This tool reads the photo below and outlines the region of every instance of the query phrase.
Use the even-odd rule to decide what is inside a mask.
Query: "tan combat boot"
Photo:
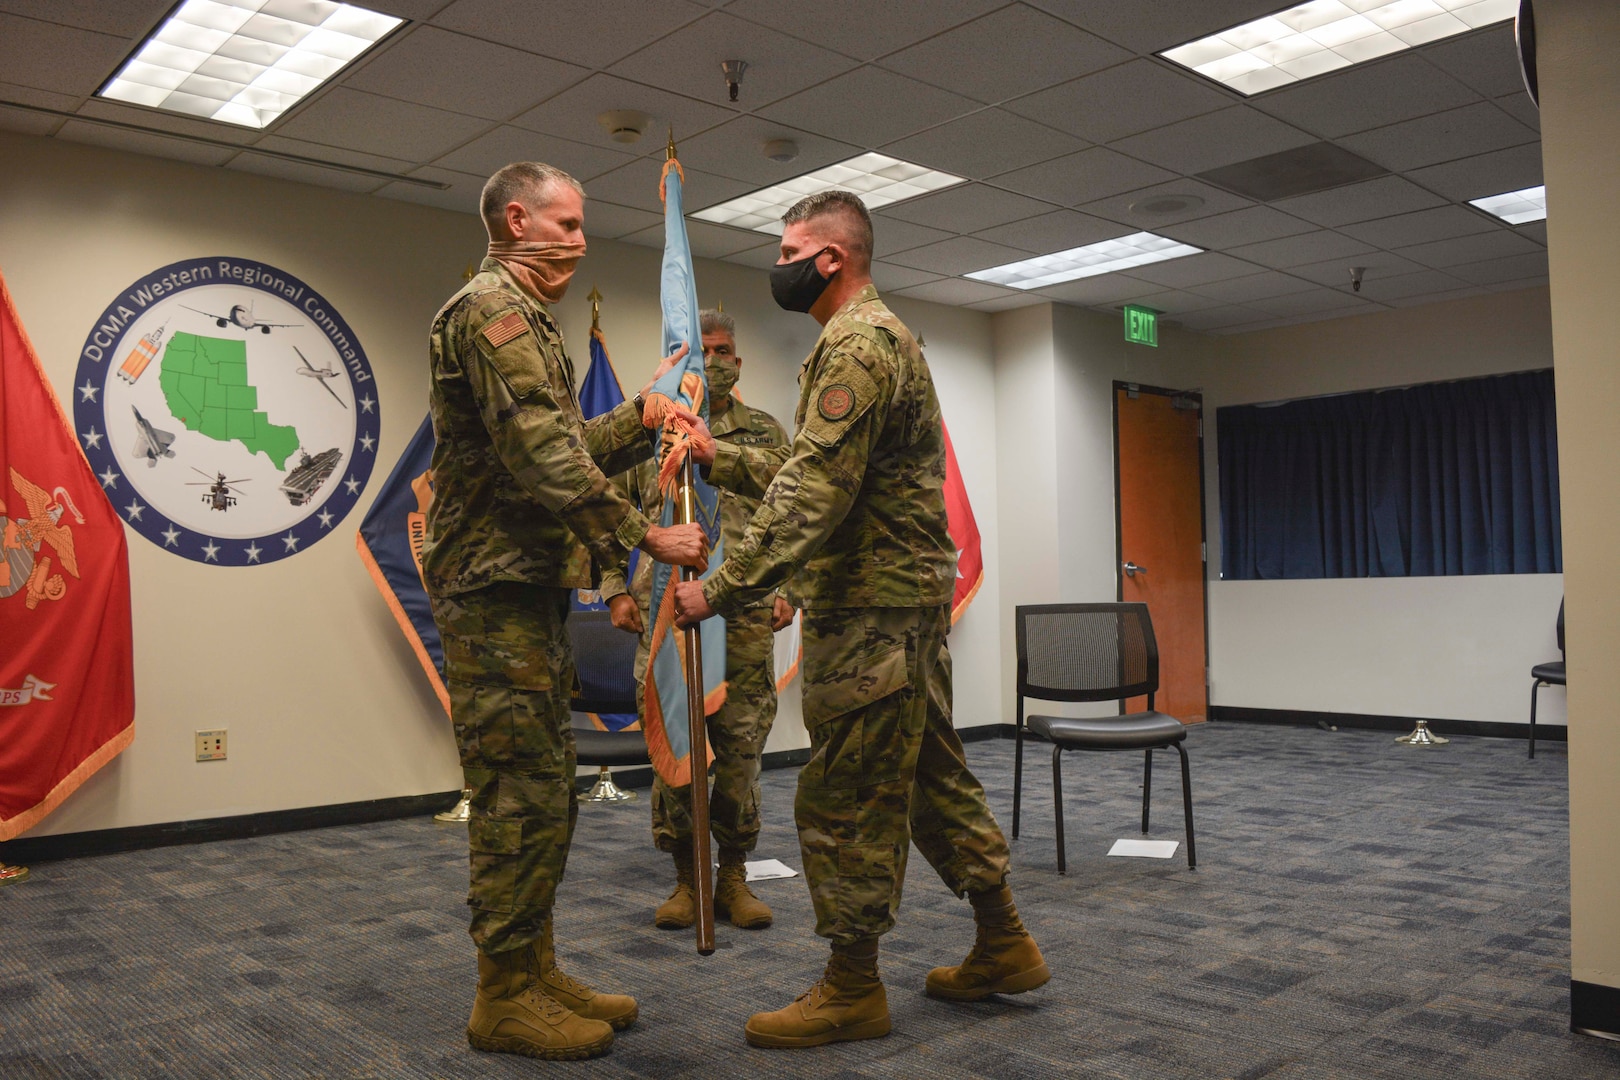
[[[628,995],[601,993],[578,981],[560,970],[556,963],[551,919],[547,919],[542,938],[534,945],[539,973],[537,982],[540,989],[575,1014],[586,1019],[606,1022],[616,1031],[623,1030],[635,1022],[639,1014],[637,1002]]]
[[[926,977],[926,992],[929,996],[949,1001],[978,1001],[992,994],[1017,994],[1037,988],[1050,980],[1050,972],[1035,942],[1020,920],[1009,887],[1004,885],[997,889],[970,895],[977,926],[976,942],[960,966],[934,968]]]
[[[770,908],[752,893],[746,883],[745,853],[739,850],[722,848],[719,871],[714,898],[714,909],[717,917],[728,918],[735,927],[747,929],[761,929],[771,925],[773,918]]]
[[[579,1017],[539,987],[535,948],[526,947],[494,955],[478,954],[479,985],[467,1031],[469,1045],[480,1051],[516,1054],[550,1060],[570,1060],[596,1057],[610,1050],[614,1038],[613,1029],[605,1022]]]
[[[664,929],[682,929],[692,927],[696,920],[692,851],[689,845],[682,845],[673,852],[677,881],[675,889],[666,901],[655,910],[655,926]]]
[[[824,975],[809,990],[783,1009],[753,1015],[746,1024],[746,1041],[755,1047],[780,1048],[813,1047],[829,1043],[881,1037],[890,1033],[891,1025],[885,989],[877,974],[878,938],[868,938],[850,946],[835,946]]]

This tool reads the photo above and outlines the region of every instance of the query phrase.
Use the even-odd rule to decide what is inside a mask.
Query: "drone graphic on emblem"
[[[380,433],[379,402],[368,360],[353,330],[326,299],[286,271],[250,260],[216,256],[162,266],[129,287],[104,311],[84,343],[75,378],[74,413],[80,442],[111,501],[130,527],[169,552],[203,563],[243,566],[290,557],[322,539],[353,509],[372,472]]]

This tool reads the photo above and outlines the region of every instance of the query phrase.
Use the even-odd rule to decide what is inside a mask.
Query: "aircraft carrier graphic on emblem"
[[[301,452],[301,462],[287,474],[279,489],[286,494],[292,506],[301,506],[308,502],[334,470],[342,459],[342,453],[334,447],[312,457],[307,451]]]

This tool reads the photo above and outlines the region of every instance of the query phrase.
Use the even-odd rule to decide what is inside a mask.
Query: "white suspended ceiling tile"
[[[61,118],[17,108],[8,107],[0,102],[0,130],[36,136],[49,136],[60,126],[65,123]]]
[[[1545,246],[1548,242],[1546,220],[1540,220],[1515,227],[1516,234]]]
[[[1142,281],[1116,273],[1066,282],[1030,291],[1032,295],[1038,295],[1051,299],[1087,307],[1119,303],[1128,298],[1142,293]]]
[[[1072,136],[1002,110],[992,108],[969,114],[883,147],[883,153],[900,159],[969,178],[979,179],[1081,150],[1088,145]]]
[[[1342,290],[1324,288],[1254,301],[1246,305],[1265,312],[1275,317],[1288,317],[1329,312],[1346,313],[1353,311],[1373,310],[1374,305],[1357,297],[1346,288]]]
[[[889,261],[901,265],[941,274],[958,275],[1025,259],[1031,253],[968,236],[960,236],[912,249],[890,256]]]
[[[950,231],[932,228],[880,214],[873,214],[873,221],[875,257],[887,258],[898,252],[948,239],[954,234]]]
[[[1197,173],[1319,141],[1317,137],[1274,118],[1249,105],[1236,105],[1226,109],[1185,120],[1114,142],[1112,148],[1185,175]]]
[[[162,135],[130,131],[87,122],[70,120],[65,123],[55,136],[64,140],[137,154],[166,158],[200,165],[221,166],[238,152],[234,148],[203,145]]]
[[[1061,206],[1087,205],[1106,197],[1175,179],[1174,173],[1103,147],[1093,147],[1073,154],[999,175],[992,179],[996,186],[1039,198]]]
[[[506,164],[518,161],[540,161],[561,169],[586,185],[590,195],[592,179],[637,159],[615,151],[510,126],[501,126],[492,129],[437,159],[432,163],[454,171],[487,177]]]
[[[1109,218],[1137,228],[1155,230],[1160,227],[1217,215],[1253,206],[1250,200],[1196,180],[1178,179],[1082,204],[1080,209],[1096,216]],[[1178,210],[1166,210],[1162,204],[1178,197],[1189,197],[1199,200],[1195,205],[1191,203]]]
[[[1145,291],[1135,296],[1124,298],[1121,302],[1147,307],[1167,316],[1178,316],[1195,312],[1214,310],[1228,306],[1222,302],[1193,292],[1173,289],[1163,289],[1156,283],[1144,282]]]
[[[779,257],[779,246],[775,244],[767,244],[761,246],[741,251],[725,257],[724,261],[752,267],[759,269],[766,269],[775,264]]]
[[[748,230],[740,230],[699,221],[687,220],[688,241],[694,255],[702,258],[720,259],[748,250],[760,248],[761,234]],[[649,228],[622,236],[625,241],[662,249],[665,243],[665,225],[661,221]]]
[[[944,275],[911,267],[876,260],[872,266],[873,279],[879,289],[884,292],[895,291],[927,282],[940,280]]]
[[[1209,251],[1129,270],[1130,276],[1157,284],[1162,287],[1181,289],[1197,287],[1212,282],[1244,277],[1253,274],[1258,268],[1254,265],[1221,253]]]
[[[177,115],[99,98],[92,97],[85,100],[75,111],[81,115],[98,117],[157,131],[192,135],[211,140],[245,145],[257,141],[264,134],[260,130]]]
[[[937,193],[885,207],[886,216],[948,231],[964,233],[977,232],[989,227],[1050,211],[1052,207],[1045,203],[983,184],[966,184],[947,189]]]
[[[337,86],[326,91],[276,127],[277,133],[317,143],[346,148],[419,163],[430,162],[458,144],[491,127],[488,122],[459,114]]]
[[[1486,96],[1494,97],[1514,92],[1525,93],[1512,23],[1504,23],[1474,33],[1435,43],[1422,49],[1421,54],[1425,60]]]
[[[384,179],[335,169],[324,168],[257,153],[249,148],[235,154],[227,167],[236,171],[245,172],[317,186],[360,193],[375,192],[389,182]]]
[[[385,43],[384,50],[343,80],[343,85],[403,100],[488,119],[503,120],[590,75],[588,69],[431,26],[415,26],[405,35]]]
[[[1232,105],[1233,97],[1151,59],[1138,59],[1007,102],[1004,109],[1094,142],[1109,142]]]
[[[1003,101],[1130,59],[1132,54],[1070,24],[1023,4],[1014,4],[881,59],[881,66],[986,103]]]
[[[9,83],[81,97],[91,94],[113,74],[135,42],[127,38],[0,12],[0,78]]]
[[[1264,205],[1256,205],[1228,212],[1168,225],[1159,230],[1165,235],[1207,249],[1221,249],[1246,243],[1257,242],[1312,231],[1316,228],[1310,223]]]
[[[863,67],[759,110],[767,118],[867,148],[875,148],[981,107],[975,101],[877,67]]]
[[[1324,230],[1306,234],[1232,248],[1229,253],[1243,259],[1276,269],[1284,269],[1338,258],[1358,255],[1375,250],[1372,246],[1334,232]]]
[[[1264,271],[1257,274],[1206,283],[1190,287],[1195,291],[1230,304],[1244,304],[1257,300],[1315,289],[1317,283],[1277,271]]]
[[[65,94],[12,84],[0,79],[0,102],[15,104],[31,105],[63,111],[73,111],[84,99],[77,95]]]
[[[995,286],[956,278],[945,278],[934,282],[912,286],[898,290],[896,295],[956,306],[1000,298],[1013,291]]]
[[[870,60],[935,35],[1001,6],[1004,0],[932,0],[917,4],[872,3],[868,0],[824,0],[810,5],[798,0],[735,0],[726,7],[729,13],[861,60]]]
[[[855,59],[791,38],[768,26],[748,22],[726,12],[713,12],[617,62],[610,70],[615,75],[664,88],[735,111],[750,110],[781,99],[853,68]],[[731,103],[720,65],[728,60],[745,60],[748,64],[740,83],[738,102]]]
[[[1386,176],[1358,183],[1277,201],[1271,205],[1278,210],[1325,227],[1333,227],[1443,205],[1445,200],[1406,179],[1396,176]]]
[[[293,154],[326,162],[350,165],[387,172],[406,174],[416,167],[414,163],[405,160],[370,154],[294,139],[278,134],[269,134],[261,137],[252,144],[254,148],[288,154]]]
[[[1447,271],[1451,274],[1474,284],[1491,285],[1533,277],[1545,277],[1548,273],[1548,259],[1545,251],[1536,251],[1502,258],[1451,266]]]
[[[638,208],[620,205],[591,196],[588,189],[585,205],[585,217],[584,230],[589,237],[619,238],[662,223],[662,214]]]
[[[461,173],[435,166],[424,166],[408,172],[409,176],[450,184],[449,189],[438,189],[397,182],[387,183],[376,192],[378,196],[475,215],[479,213],[480,194],[487,177]],[[480,253],[474,249],[467,252],[466,260],[475,267]]]
[[[1409,297],[1395,297],[1383,302],[1391,308],[1404,308],[1421,306],[1485,294],[1489,290],[1482,286],[1471,286],[1464,288],[1416,295]]]
[[[671,126],[678,149],[687,138],[732,120],[734,114],[727,109],[610,75],[598,73],[572,86],[534,108],[520,114],[511,121],[512,125],[628,154],[656,156],[662,162]],[[652,117],[647,130],[638,141],[628,144],[614,142],[596,117],[608,110],[637,110]]]
[[[1425,61],[1419,54],[1407,52],[1378,62],[1351,68],[1327,76],[1281,88],[1255,100],[1255,107],[1326,138],[1334,138],[1478,102],[1481,95]]]
[[[662,214],[663,207],[659,197],[659,183],[663,162],[649,158],[633,159],[629,164],[594,178],[586,184],[587,198],[593,197]],[[750,184],[684,167],[683,209],[688,213],[744,193],[752,188]],[[759,241],[770,239],[762,234],[755,234]]]
[[[995,298],[966,305],[970,309],[988,313],[992,313],[1043,304],[1050,302],[1047,298],[1027,293],[1018,294]]]
[[[1426,166],[1536,141],[1538,134],[1486,101],[1354,135],[1338,140],[1341,146],[1396,172],[1406,172]]]
[[[1354,267],[1363,267],[1365,281],[1377,281],[1400,275],[1423,271],[1426,267],[1402,256],[1386,251],[1372,251],[1291,267],[1287,273],[1330,287],[1349,287],[1352,283],[1351,272]],[[1358,295],[1366,294],[1365,288]]]
[[[1460,202],[1542,185],[1543,179],[1541,146],[1538,141],[1507,149],[1477,155],[1414,171],[1409,178],[1415,182]]]
[[[1498,228],[1500,224],[1481,213],[1462,206],[1450,205],[1343,226],[1339,231],[1381,248],[1394,248],[1485,232]]]
[[[774,185],[834,163],[856,157],[862,152],[859,148],[746,114],[692,137],[679,140],[678,156],[684,166],[748,182],[758,187]],[[796,144],[798,156],[789,162],[777,162],[765,156],[763,148],[767,141],[786,138]],[[644,138],[655,138],[654,132]]]
[[[492,41],[591,68],[603,68],[704,14],[707,8],[684,0],[592,0],[588,3],[550,3],[540,6],[532,0],[456,0],[432,18],[433,23]]]
[[[1493,99],[1494,104],[1514,118],[1539,133],[1540,129],[1540,113],[1538,107],[1525,90]]]
[[[1225,306],[1181,315],[1174,320],[1185,329],[1201,332],[1210,332],[1248,323],[1263,321],[1267,318],[1267,314],[1248,307]]]
[[[1396,253],[1429,267],[1440,269],[1458,268],[1450,271],[1460,276],[1465,276],[1461,268],[1466,264],[1518,255],[1545,255],[1545,249],[1527,238],[1517,235],[1510,228],[1499,228],[1491,232],[1400,248]]]
[[[1051,212],[978,231],[974,235],[978,238],[1036,254],[1045,254],[1083,246],[1122,235],[1124,231],[1120,223],[1071,210],[1056,210]]]
[[[172,0],[51,0],[47,3],[40,0],[0,0],[0,12],[33,17],[64,26],[95,31],[128,39],[138,39],[158,25],[173,5]]]
[[[1085,27],[1109,40],[1140,53],[1152,53],[1211,34],[1278,10],[1281,0],[1196,0],[1131,0],[1127,2],[1112,0],[1027,0],[1034,6]]]
[[[1359,295],[1381,303],[1403,298],[1457,290],[1469,287],[1469,283],[1449,274],[1434,270],[1419,270],[1415,272],[1386,276],[1369,274]]]

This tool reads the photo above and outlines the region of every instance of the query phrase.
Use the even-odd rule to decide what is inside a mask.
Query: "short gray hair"
[[[496,171],[485,184],[481,194],[480,211],[490,236],[494,238],[503,226],[505,208],[510,203],[516,201],[533,210],[541,210],[550,203],[546,190],[554,184],[564,184],[583,196],[585,190],[576,179],[561,169],[539,162],[514,162]]]
[[[728,313],[715,309],[703,309],[700,313],[700,330],[701,334],[726,333],[735,339],[736,333],[736,326],[735,319]]]
[[[873,253],[873,228],[870,215],[862,200],[851,191],[832,189],[806,196],[794,204],[781,218],[785,225],[808,221],[825,216],[838,216],[847,227],[846,238],[852,254],[857,254],[870,259]]]

